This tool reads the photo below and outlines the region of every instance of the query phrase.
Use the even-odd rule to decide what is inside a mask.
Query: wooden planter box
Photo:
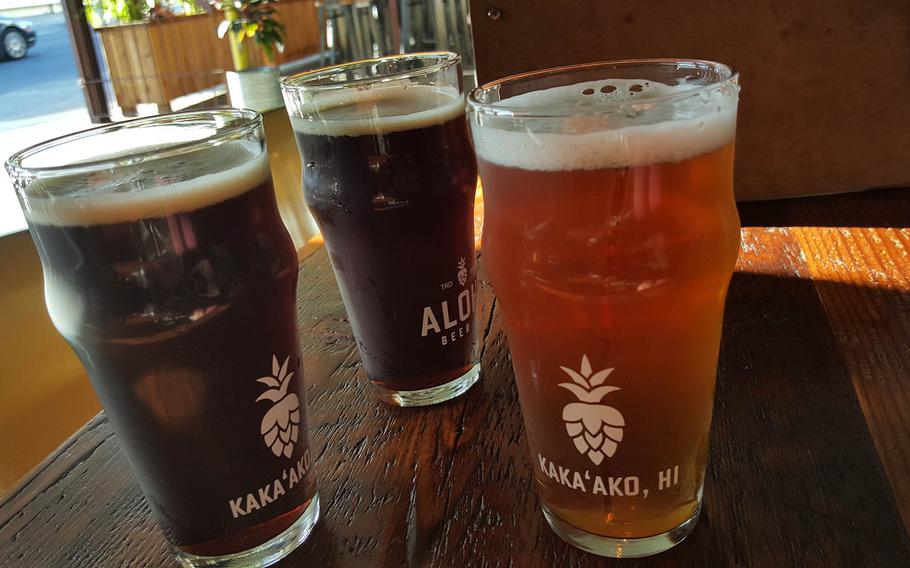
[[[216,29],[222,18],[220,13],[180,17],[161,22],[131,24],[98,28],[117,102],[125,115],[135,114],[137,103],[156,103],[162,113],[169,110],[171,101],[178,97],[202,90],[224,82],[224,71],[233,68],[228,41],[217,37]],[[285,52],[276,54],[276,65],[317,52],[319,44],[319,29],[313,0],[286,0],[276,6],[286,30]],[[265,65],[265,57],[258,45],[252,44],[250,59],[251,66]]]

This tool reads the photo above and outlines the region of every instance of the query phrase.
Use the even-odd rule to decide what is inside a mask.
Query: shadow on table
[[[806,197],[802,198],[738,203],[742,226],[772,227],[797,226],[910,228],[910,188],[882,189],[839,195]]]
[[[910,544],[897,506],[908,507],[910,476],[892,476],[896,500],[886,477],[908,453],[907,391],[902,374],[910,364],[905,338],[910,336],[910,296],[907,292],[738,272],[731,282],[725,318],[703,515],[691,537],[673,550],[650,559],[623,562],[623,566],[903,566],[910,555]],[[558,540],[541,517],[502,328],[494,317],[484,356],[484,379],[464,397],[439,407],[410,411],[388,408],[369,398],[352,346],[333,345],[334,363],[314,386],[310,401],[318,487],[324,515],[306,543],[279,567],[465,566],[582,567],[607,564]],[[164,566],[172,558],[144,503],[124,455],[105,421],[42,465],[19,498],[0,511],[0,566],[20,566],[27,557],[33,566]],[[871,429],[856,396],[863,391],[866,413],[876,418]],[[880,440],[881,460],[872,439]]]
[[[657,557],[623,562],[624,566],[783,565],[899,565],[910,553],[910,546],[896,502],[858,400],[851,373],[858,352],[899,346],[909,331],[910,298],[907,293],[828,282],[738,272],[732,280],[725,319],[703,515],[691,537],[679,546]],[[348,470],[375,470],[373,463],[322,464],[318,481],[325,506],[323,520],[305,545],[279,566],[345,566],[466,566],[579,567],[610,565],[559,540],[542,518],[501,327],[494,321],[485,352],[484,379],[464,398],[465,412],[451,476],[440,477],[440,465],[415,448],[387,450],[395,459],[394,469],[386,470],[382,501],[351,500],[375,481],[353,473],[364,487],[339,485]],[[364,405],[376,411],[370,419],[383,426],[370,437],[381,437],[385,431],[406,432],[414,420],[440,424],[435,442],[424,437],[408,444],[433,445],[451,435],[453,403],[414,411]],[[840,313],[822,303],[818,286],[855,311]],[[885,407],[870,406],[867,411],[897,422]]]
[[[910,426],[883,394],[889,387],[889,367],[910,363],[910,356],[901,347],[910,328],[910,293],[853,286],[836,282],[736,273],[729,289],[720,361],[703,522],[692,536],[699,551],[717,549],[718,557],[737,564],[754,564],[746,559],[762,559],[765,565],[896,565],[904,562],[910,549],[898,507],[910,488],[909,480],[892,477],[898,498],[893,495],[883,464],[893,463],[910,448],[905,438],[878,456],[872,438],[884,435],[869,428],[855,390],[866,388],[866,410],[883,429],[910,430]],[[881,358],[877,364],[865,365],[866,374],[855,388],[854,377],[873,354]],[[818,288],[832,301],[823,303]],[[856,547],[857,538],[865,543],[861,550]]]

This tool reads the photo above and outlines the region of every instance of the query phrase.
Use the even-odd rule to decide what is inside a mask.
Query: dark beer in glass
[[[268,564],[285,555],[307,537],[320,512],[314,484],[296,322],[297,253],[278,213],[258,114],[249,111],[221,110],[167,115],[106,126],[42,144],[14,155],[7,164],[43,264],[47,308],[55,326],[79,356],[169,542],[184,566],[243,566]]]
[[[478,379],[477,326],[475,314],[476,274],[473,235],[473,213],[476,164],[468,137],[460,79],[459,57],[448,53],[430,53],[364,61],[302,74],[285,80],[283,87],[302,159],[305,199],[324,237],[365,370],[381,400],[403,406],[433,405],[463,393]]]

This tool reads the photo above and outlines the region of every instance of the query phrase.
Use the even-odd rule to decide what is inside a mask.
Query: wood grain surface
[[[661,556],[622,563],[632,566],[902,566],[910,559],[910,540],[907,535],[910,439],[907,374],[910,292],[910,192],[886,191],[853,196],[793,200],[742,205],[743,241],[738,268],[731,284],[724,324],[704,512],[689,540]],[[506,344],[495,300],[482,271],[478,298],[483,329],[483,380],[463,397],[434,408],[404,410],[372,401],[325,251],[314,245],[304,251],[298,299],[317,479],[323,507],[322,519],[308,541],[279,566],[530,566],[597,566],[617,564],[582,552],[558,540],[540,515]],[[0,505],[0,567],[169,567],[175,565],[106,420],[101,414],[48,459]]]
[[[798,246],[805,265],[804,278],[810,278],[828,318],[880,457],[894,491],[905,526],[910,530],[910,377],[910,225],[910,197],[907,190],[889,190],[815,199],[802,199],[750,204],[742,224],[785,227]]]

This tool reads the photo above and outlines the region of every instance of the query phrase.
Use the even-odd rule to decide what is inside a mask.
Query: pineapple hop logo
[[[261,426],[261,432],[266,446],[270,448],[275,456],[291,457],[295,444],[298,440],[300,419],[300,406],[298,396],[294,393],[288,393],[288,388],[294,373],[288,373],[289,356],[280,367],[277,357],[273,355],[272,364],[272,375],[256,379],[270,388],[261,394],[255,402],[267,400],[273,403],[262,419]]]
[[[583,355],[580,372],[566,367],[560,367],[571,379],[573,383],[561,383],[557,385],[568,390],[577,398],[579,402],[571,402],[564,407],[562,416],[565,423],[567,432],[580,454],[585,455],[596,465],[600,465],[605,455],[612,458],[622,438],[625,424],[622,414],[614,408],[601,404],[602,397],[620,388],[603,384],[615,368],[609,368],[593,373],[587,356]]]
[[[464,257],[461,257],[458,262],[457,280],[458,280],[460,286],[465,286],[468,276],[466,261]]]

